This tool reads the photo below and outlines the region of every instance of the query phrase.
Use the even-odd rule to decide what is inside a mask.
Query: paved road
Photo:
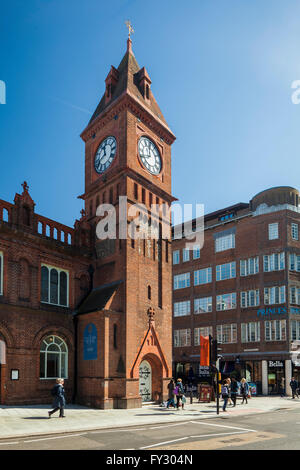
[[[300,449],[299,435],[300,431],[300,410],[281,410],[263,414],[231,417],[224,415],[217,419],[188,419],[184,422],[155,425],[147,425],[107,430],[91,431],[26,438],[0,440],[0,450],[115,450],[198,450],[205,449],[209,450],[216,449],[224,450],[243,449],[253,450],[272,449],[285,450]]]

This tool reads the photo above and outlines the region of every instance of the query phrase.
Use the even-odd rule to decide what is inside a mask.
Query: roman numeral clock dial
[[[100,174],[106,171],[113,161],[115,157],[117,147],[117,143],[115,137],[109,136],[102,141],[99,146],[96,153],[94,162],[94,166],[96,173]]]
[[[151,140],[146,137],[141,137],[138,144],[138,148],[140,159],[144,167],[152,174],[157,175],[161,172],[162,164],[160,155],[158,150],[155,144]]]

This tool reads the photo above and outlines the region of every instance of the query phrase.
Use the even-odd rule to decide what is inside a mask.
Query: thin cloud
[[[93,113],[91,111],[86,109],[73,104],[55,97],[54,98],[50,98],[65,105],[82,112],[90,115]]]

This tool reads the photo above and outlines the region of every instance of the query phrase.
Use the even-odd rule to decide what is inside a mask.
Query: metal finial
[[[131,33],[134,33],[134,30],[131,24],[130,20],[126,20],[125,23],[128,29],[128,37],[130,38]]]

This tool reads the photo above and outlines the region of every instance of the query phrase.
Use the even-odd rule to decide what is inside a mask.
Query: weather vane
[[[130,38],[131,33],[134,33],[134,30],[129,20],[125,21],[125,23],[128,29],[128,37]]]

